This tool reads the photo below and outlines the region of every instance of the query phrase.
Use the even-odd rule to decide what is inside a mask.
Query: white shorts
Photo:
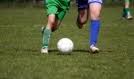
[[[101,0],[88,0],[88,3],[98,3],[102,4],[104,2]]]

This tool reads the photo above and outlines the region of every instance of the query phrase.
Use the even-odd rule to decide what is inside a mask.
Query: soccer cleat
[[[48,48],[42,48],[41,51],[41,53],[46,54],[48,54]]]
[[[132,20],[133,18],[131,14],[123,14],[123,16],[122,17],[128,20]]]
[[[134,18],[130,15],[125,15],[127,16],[121,16],[124,18],[128,20],[132,20]]]
[[[134,18],[130,15],[128,16],[126,16],[127,21],[128,20],[132,20]]]
[[[90,47],[90,51],[93,53],[99,53],[99,48],[95,47],[97,46],[91,45]]]

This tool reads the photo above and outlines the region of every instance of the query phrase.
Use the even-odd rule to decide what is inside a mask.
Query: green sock
[[[127,14],[125,8],[123,8],[123,16],[124,18]]]
[[[43,32],[43,43],[42,48],[48,48],[49,40],[52,32],[51,29],[50,29],[46,27]]]
[[[130,15],[130,9],[129,8],[125,8],[125,13],[126,15]]]

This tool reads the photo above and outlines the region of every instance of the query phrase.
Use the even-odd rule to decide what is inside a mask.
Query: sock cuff
[[[100,20],[92,20],[88,23],[94,24],[98,24],[101,25],[101,24]]]
[[[91,22],[100,22],[100,20],[91,20]]]
[[[46,29],[52,29],[48,26],[46,26]]]

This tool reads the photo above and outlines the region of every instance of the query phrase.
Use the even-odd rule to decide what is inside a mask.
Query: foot
[[[48,48],[42,48],[41,51],[41,53],[46,54],[48,54]]]
[[[90,51],[93,53],[99,53],[99,48],[95,47],[97,46],[91,45],[90,47]]]
[[[128,20],[132,20],[134,18],[130,15],[128,16],[126,16],[127,21]]]
[[[130,15],[123,15],[122,17],[128,20],[132,20],[134,18]]]

